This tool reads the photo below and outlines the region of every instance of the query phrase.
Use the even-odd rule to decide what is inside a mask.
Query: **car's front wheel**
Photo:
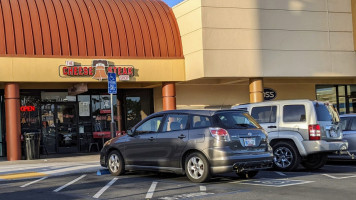
[[[190,154],[186,157],[185,164],[185,171],[187,176],[192,182],[199,183],[204,182],[210,179],[210,166],[208,161],[204,155],[200,153],[196,152]]]
[[[115,176],[118,176],[124,173],[125,172],[124,167],[124,161],[120,153],[116,150],[109,152],[107,163],[108,168],[111,174]]]
[[[320,168],[324,166],[327,161],[327,155],[322,153],[318,153],[320,154],[316,154],[308,155],[306,159],[301,164],[307,169],[311,170],[315,170]]]
[[[243,179],[247,179],[255,177],[258,173],[260,171],[243,171],[245,172],[240,172],[236,173],[239,177]]]

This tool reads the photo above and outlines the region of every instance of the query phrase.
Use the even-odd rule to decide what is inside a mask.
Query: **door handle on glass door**
[[[277,126],[269,126],[266,128],[277,128]]]

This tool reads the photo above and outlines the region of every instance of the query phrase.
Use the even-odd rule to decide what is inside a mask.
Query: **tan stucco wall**
[[[353,45],[353,33],[351,7],[351,0],[243,0],[186,0],[173,8],[180,28],[186,62],[186,80],[198,79],[204,77],[344,77],[356,76],[356,57]]]
[[[203,109],[210,108],[214,109],[225,108],[232,105],[236,105],[245,103],[249,103],[249,96],[248,81],[242,84],[224,85],[218,84],[219,81],[215,80],[208,80],[213,84],[200,83],[202,84],[193,84],[189,82],[179,83],[176,86],[177,109]],[[271,88],[277,92],[277,96],[275,100],[302,99],[316,100],[316,85],[356,85],[356,78],[350,78],[339,79],[335,78],[323,78],[319,79],[307,78],[264,78],[264,88]],[[154,90],[154,106],[155,112],[162,111],[162,98],[161,87],[156,87]]]

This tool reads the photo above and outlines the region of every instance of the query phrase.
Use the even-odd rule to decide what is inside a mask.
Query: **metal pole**
[[[115,131],[116,133],[115,129],[115,127],[116,129],[114,120],[113,105],[113,94],[110,94],[111,102],[111,122],[110,126],[111,138],[114,138],[115,136]]]

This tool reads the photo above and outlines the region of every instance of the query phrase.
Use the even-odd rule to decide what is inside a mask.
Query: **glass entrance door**
[[[41,107],[42,123],[42,130],[43,142],[46,148],[49,153],[67,153],[78,152],[78,139],[77,116],[77,107],[75,103],[51,103],[47,104],[43,104]]]
[[[56,120],[57,128],[56,132],[57,136],[57,141],[58,151],[59,153],[63,153],[78,152],[78,139],[77,118],[76,105],[72,103],[67,103],[63,104],[58,104],[56,110]]]

